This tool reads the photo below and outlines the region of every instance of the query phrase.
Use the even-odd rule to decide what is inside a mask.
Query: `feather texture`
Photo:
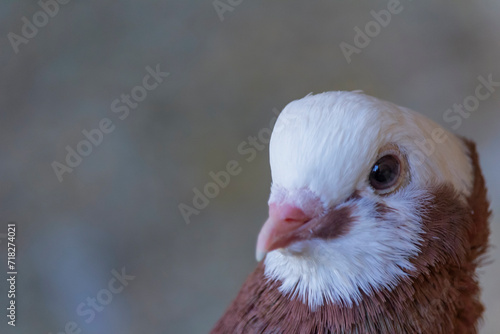
[[[279,117],[272,135],[270,151],[273,182],[269,203],[291,203],[299,208],[313,196],[320,198],[324,210],[317,218],[291,236],[293,241],[289,246],[271,251],[247,280],[236,298],[211,333],[477,333],[477,326],[483,310],[479,297],[479,287],[475,271],[487,250],[489,232],[488,221],[490,213],[485,186],[474,143],[458,138],[419,114],[357,92],[330,92],[306,97],[287,106]],[[380,196],[368,185],[367,176],[373,163],[388,150],[395,148],[407,165],[407,178],[402,186],[390,194]],[[424,158],[416,154],[424,150]]]

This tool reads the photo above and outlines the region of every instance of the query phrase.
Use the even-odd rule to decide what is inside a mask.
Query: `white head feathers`
[[[392,288],[405,273],[402,269],[413,269],[409,259],[418,254],[421,235],[421,208],[427,186],[448,183],[465,196],[469,194],[472,181],[472,169],[465,146],[462,141],[430,120],[415,112],[358,92],[328,92],[320,94],[306,96],[287,105],[279,116],[272,134],[270,145],[270,159],[273,183],[269,203],[285,197],[296,205],[301,206],[301,199],[293,194],[300,189],[307,189],[320,198],[325,209],[337,206],[352,205],[357,218],[349,232],[341,237],[329,240],[314,239],[297,242],[284,249],[278,249],[267,254],[265,262],[267,277],[282,281],[281,291],[288,295],[295,295],[307,302],[313,308],[320,305],[325,301],[348,304],[357,303],[360,297],[359,289],[368,293],[383,287]],[[407,158],[410,177],[409,183],[396,193],[385,197],[378,196],[369,185],[368,178],[371,169],[386,145],[396,145]],[[393,220],[404,224],[404,229],[391,228],[377,220],[374,210],[375,203],[383,203],[395,210]],[[355,203],[348,199],[356,190],[363,198]]]

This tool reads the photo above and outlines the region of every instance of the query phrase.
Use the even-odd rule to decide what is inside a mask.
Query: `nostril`
[[[296,233],[300,234],[302,229],[312,231],[307,224],[312,221],[317,217],[315,208],[316,208],[315,202],[311,204],[302,202],[300,207],[294,203],[286,203],[282,201],[278,203],[269,203],[269,216],[262,228],[259,234],[257,245],[257,258],[261,259],[264,254],[275,249],[284,247],[294,240]]]
[[[304,223],[310,220],[311,219],[302,209],[292,205],[287,204],[284,204],[280,205],[275,208],[277,211],[278,215],[281,219],[283,221],[287,223]]]
[[[313,217],[305,213],[303,209],[295,205],[282,203],[279,204],[273,203],[269,207],[269,216],[278,221],[289,224],[302,224],[306,223],[312,219]]]

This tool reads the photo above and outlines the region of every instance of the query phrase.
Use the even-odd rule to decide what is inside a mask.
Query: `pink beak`
[[[312,218],[301,209],[296,206],[284,203],[274,204],[275,203],[269,205],[269,217],[264,224],[259,234],[256,249],[256,255],[257,261],[261,261],[268,252],[280,248],[286,247],[294,239],[291,236],[296,230],[312,219]]]

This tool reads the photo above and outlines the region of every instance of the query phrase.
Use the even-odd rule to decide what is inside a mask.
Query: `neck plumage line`
[[[423,223],[425,233],[420,255],[412,261],[416,270],[408,273],[408,277],[402,278],[399,284],[391,290],[386,289],[363,295],[361,302],[351,308],[338,304],[325,304],[313,311],[305,304],[282,294],[279,290],[280,282],[268,280],[264,274],[264,265],[262,261],[247,279],[236,298],[212,330],[211,334],[226,333],[403,333],[477,333],[477,324],[483,312],[483,307],[479,299],[479,286],[475,272],[487,250],[489,230],[488,219],[490,214],[484,181],[479,165],[475,145],[465,139],[474,168],[474,187],[466,203],[460,200],[459,196],[450,186],[442,185],[430,190],[434,195],[434,200]]]

